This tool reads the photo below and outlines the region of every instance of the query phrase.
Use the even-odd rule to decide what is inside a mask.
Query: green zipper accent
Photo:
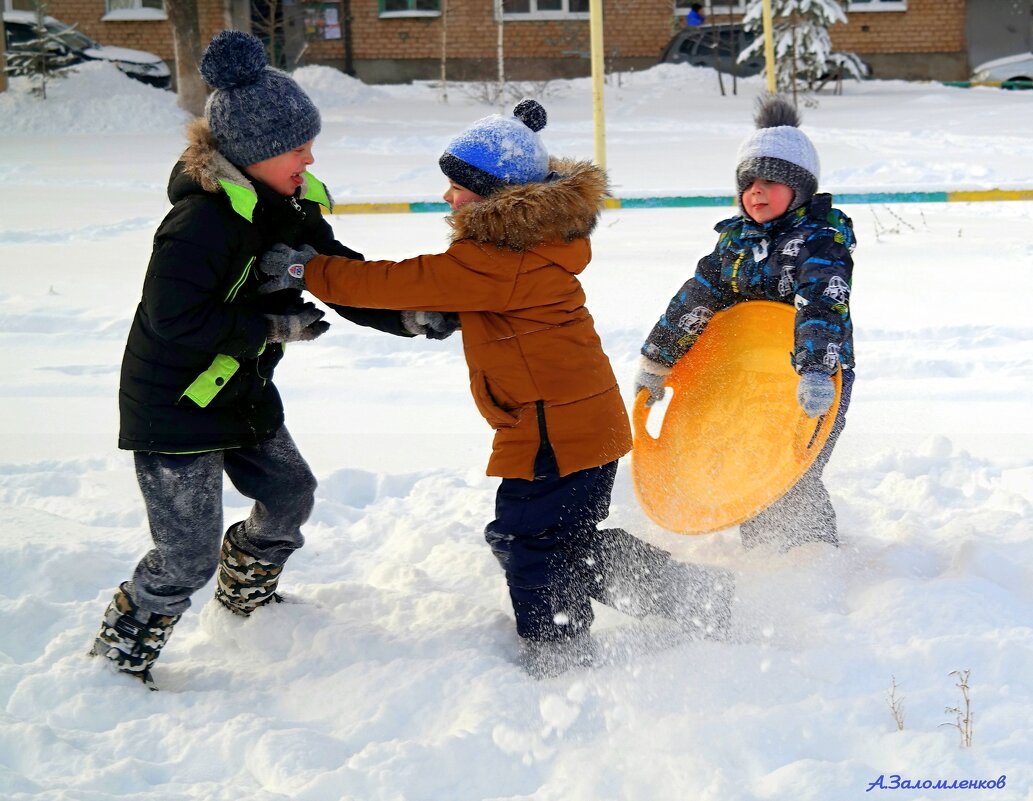
[[[215,358],[208,369],[199,375],[186,389],[181,398],[186,397],[193,401],[201,408],[206,408],[228,382],[240,367],[239,362],[231,356],[219,354]]]
[[[250,270],[256,259],[256,257],[252,256],[245,266],[244,270],[227,294],[226,298],[224,300],[225,303],[230,303],[235,299],[236,295],[246,280],[250,272]]]
[[[182,451],[145,451],[148,453],[155,453],[163,455],[196,455],[221,451],[239,448],[244,446],[225,446],[225,447],[196,450]]]

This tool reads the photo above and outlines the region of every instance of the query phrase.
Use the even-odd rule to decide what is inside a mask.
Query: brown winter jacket
[[[398,262],[378,261],[365,262],[319,255],[306,264],[305,277],[308,290],[323,301],[361,307],[458,312],[474,399],[482,415],[496,431],[487,475],[533,479],[535,458],[544,436],[552,444],[561,476],[614,461],[631,450],[631,435],[627,414],[610,363],[603,351],[578,276],[592,257],[589,239],[606,195],[606,174],[590,163],[552,160],[551,168],[559,175],[555,181],[502,188],[485,199],[462,206],[448,219],[453,229],[452,244],[445,253],[420,256]]]

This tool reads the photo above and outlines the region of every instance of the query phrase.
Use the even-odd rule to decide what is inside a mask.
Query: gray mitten
[[[260,285],[259,291],[262,295],[287,289],[305,290],[304,267],[317,253],[310,245],[303,245],[298,251],[287,245],[280,243],[274,245],[262,255],[258,263],[258,270],[269,278]]]
[[[831,377],[822,372],[812,371],[801,374],[797,391],[798,402],[809,417],[815,417],[826,414],[831,406],[835,398],[835,388]]]
[[[407,331],[415,336],[425,336],[429,339],[442,340],[449,336],[460,327],[459,316],[451,312],[444,313],[419,311],[404,311],[401,313],[402,325]]]
[[[281,315],[266,315],[268,327],[267,341],[283,343],[312,340],[320,336],[328,330],[331,325],[322,319],[326,314],[311,303],[305,303],[298,312]]]
[[[666,391],[665,381],[672,368],[642,356],[640,360],[639,367],[635,380],[634,389],[634,395],[636,399],[643,389],[648,390],[649,396],[646,401],[646,406],[651,406],[664,398]]]

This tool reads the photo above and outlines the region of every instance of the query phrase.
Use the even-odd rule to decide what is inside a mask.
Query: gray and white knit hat
[[[203,54],[199,68],[203,78],[214,89],[206,102],[205,117],[220,152],[236,166],[247,166],[283,154],[315,138],[321,130],[321,119],[318,111],[308,96],[289,75],[268,66],[264,47],[258,38],[240,31],[224,30],[213,38]]]
[[[800,118],[796,108],[780,97],[760,97],[755,118],[757,130],[741,144],[737,155],[736,182],[738,202],[741,209],[743,192],[758,178],[786,184],[795,192],[788,211],[807,204],[817,190],[820,174],[819,158],[813,144],[799,128]]]

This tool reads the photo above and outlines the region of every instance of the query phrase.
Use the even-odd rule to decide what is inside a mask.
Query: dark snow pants
[[[210,580],[217,569],[223,534],[223,471],[241,494],[255,501],[249,517],[234,533],[235,544],[251,555],[280,566],[304,541],[299,527],[308,519],[314,504],[315,478],[284,426],[272,438],[256,446],[188,455],[135,452],[136,475],[145,503],[154,547],[140,561],[127,588],[132,600],[143,610],[163,615],[179,615],[190,606],[190,596]]]
[[[845,419],[851,398],[855,372],[851,369],[843,369],[840,405],[828,438],[815,460],[798,482],[780,499],[741,525],[740,530],[743,545],[748,549],[765,542],[777,542],[785,549],[810,542],[826,542],[838,546],[836,515],[826,488],[822,481],[822,475],[837,441],[845,426]]]
[[[593,623],[591,598],[639,617],[652,611],[670,556],[667,552],[646,543],[619,529],[598,530],[596,525],[608,516],[617,462],[560,477],[551,445],[544,443],[536,458],[534,480],[503,478],[496,495],[496,519],[486,527],[485,537],[505,572],[519,636],[534,640],[558,640],[570,638]]]

